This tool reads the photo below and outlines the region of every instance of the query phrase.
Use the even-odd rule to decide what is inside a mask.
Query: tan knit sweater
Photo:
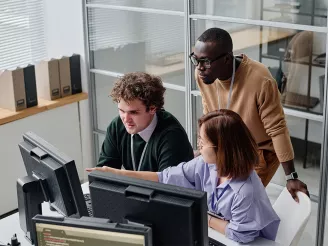
[[[236,72],[229,109],[235,111],[241,116],[253,135],[260,149],[264,149],[275,152],[280,162],[284,162],[294,159],[294,154],[289,135],[282,106],[280,102],[280,94],[278,90],[276,82],[271,75],[269,71],[264,65],[249,58],[245,55],[242,55],[243,59]],[[220,109],[226,108],[231,79],[224,81],[216,80],[213,84],[209,85],[204,84],[198,74],[197,68],[195,74],[196,80],[202,96],[203,110],[204,114],[218,109],[218,92],[220,100]]]

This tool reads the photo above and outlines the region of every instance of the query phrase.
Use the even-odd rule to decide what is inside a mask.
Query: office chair
[[[286,188],[284,188],[274,204],[273,207],[275,211],[281,220],[275,241],[285,246],[297,246],[300,239],[311,214],[311,202],[309,197],[305,194],[301,192],[297,193],[299,199],[299,203],[295,202],[294,200]]]

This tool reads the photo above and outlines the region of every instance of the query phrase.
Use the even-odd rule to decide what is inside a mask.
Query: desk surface
[[[0,243],[5,245],[10,242],[11,237],[16,233],[21,246],[31,246],[27,240],[25,239],[24,234],[20,227],[19,222],[19,217],[18,213],[16,213],[1,220],[0,221]],[[249,244],[240,244],[229,239],[228,239],[222,234],[210,228],[209,227],[208,236],[228,246],[281,246],[281,245],[273,241],[262,238],[258,238],[253,242]],[[60,217],[60,215],[56,212],[50,211],[48,203],[43,203],[42,206],[43,215]],[[89,193],[88,183],[83,183],[82,188],[84,194]]]
[[[34,107],[28,108],[17,112],[6,109],[0,108],[0,125],[8,123],[17,120],[33,115],[39,113],[52,109],[59,107],[76,102],[87,99],[88,97],[87,93],[79,93],[77,94],[58,99],[50,101],[40,98],[38,98],[38,105]]]

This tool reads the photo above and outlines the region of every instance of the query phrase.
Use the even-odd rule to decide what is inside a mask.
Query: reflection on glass
[[[324,34],[307,31],[300,31],[288,29],[265,27],[231,23],[225,23],[199,20],[192,22],[195,38],[199,37],[207,28],[218,27],[225,29],[229,32],[233,40],[234,50],[235,55],[243,53],[252,59],[260,61],[267,66],[275,80],[282,95],[281,99],[283,106],[303,111],[319,114],[323,113],[325,63],[326,57],[325,51],[326,35]],[[193,88],[196,89],[195,83],[193,78]],[[192,41],[194,46],[195,40]]]
[[[193,114],[192,112],[193,117],[192,121],[193,137],[193,141],[192,145],[194,149],[197,149],[197,145],[198,133],[199,129],[198,128],[198,120],[203,114],[203,110],[201,96],[192,96],[192,106]]]
[[[139,7],[140,8],[149,8],[165,10],[184,11],[184,0],[163,0],[159,1],[153,0],[87,0],[87,3],[92,4],[103,4],[119,6]]]
[[[116,78],[103,75],[95,74],[94,73],[95,83],[95,94],[96,100],[95,105],[96,103],[97,117],[97,126],[96,124],[97,129],[101,130],[102,131],[106,131],[107,128],[111,121],[117,116],[118,116],[118,111],[116,103],[113,102],[111,97],[109,96],[115,82]]]
[[[183,78],[176,81],[171,81],[172,83],[184,86],[184,49],[185,45],[184,38],[183,17],[179,16],[170,16],[105,9],[92,8],[88,9],[89,27],[89,37],[91,53],[91,64],[93,68],[123,73],[138,71],[143,71],[163,77],[181,76]]]
[[[321,154],[322,128],[322,123],[314,121],[308,121],[308,126],[305,119],[300,118],[291,116],[286,116],[287,125],[289,130],[295,155],[295,159],[294,160],[296,168],[301,180],[307,184],[309,192],[314,195],[318,196],[319,192],[320,163]],[[274,177],[272,182],[282,185],[286,184],[285,183],[284,176],[283,172],[281,177],[277,177],[279,174]],[[306,127],[308,127],[308,132],[306,134]]]
[[[165,110],[169,112],[175,116],[183,127],[186,129],[186,116],[185,111],[186,113],[185,102],[185,92],[168,89],[166,89],[165,96],[165,101],[164,106]]]
[[[288,23],[308,25],[327,26],[327,1],[323,0],[255,0],[228,0],[212,1],[194,0],[191,6],[192,13],[198,14],[222,16],[247,19],[262,20]]]
[[[94,142],[99,145],[96,148],[97,151],[96,156],[96,161],[95,163],[99,162],[98,161],[101,150],[102,145],[105,139],[105,135],[101,134],[95,134],[95,139],[96,139],[98,140]]]

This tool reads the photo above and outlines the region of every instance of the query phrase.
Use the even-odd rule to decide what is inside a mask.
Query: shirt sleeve
[[[232,204],[231,211],[232,218],[228,224],[225,229],[225,233],[226,237],[230,239],[238,242],[247,243],[252,241],[260,235],[260,227],[256,220],[248,216],[252,207],[253,200],[251,195],[246,197],[237,193]]]
[[[122,167],[122,163],[119,152],[118,147],[115,140],[114,142],[114,140],[116,136],[115,128],[115,124],[112,122],[107,129],[105,139],[102,145],[100,154],[97,166],[98,167],[106,166],[114,168],[119,169]]]
[[[171,129],[165,132],[161,138],[159,143],[157,152],[158,160],[158,171],[161,171],[171,166],[175,166],[182,162],[187,162],[193,158],[193,151],[192,147],[184,130],[179,128],[174,128],[176,129]]]
[[[276,82],[273,80],[267,79],[263,84],[258,100],[259,114],[262,122],[267,134],[272,138],[273,143],[275,151],[280,162],[284,162],[294,159],[294,154],[293,149],[290,138],[288,129],[286,123],[285,117],[282,106],[280,100],[280,94]]]
[[[202,172],[199,167],[203,168],[200,166],[197,167],[197,163],[201,159],[198,157],[188,162],[185,162],[181,163],[177,166],[173,167],[169,167],[162,171],[157,173],[158,177],[160,183],[168,184],[185,187],[186,188],[197,189],[201,189],[201,182]],[[202,165],[205,166],[205,164]]]

